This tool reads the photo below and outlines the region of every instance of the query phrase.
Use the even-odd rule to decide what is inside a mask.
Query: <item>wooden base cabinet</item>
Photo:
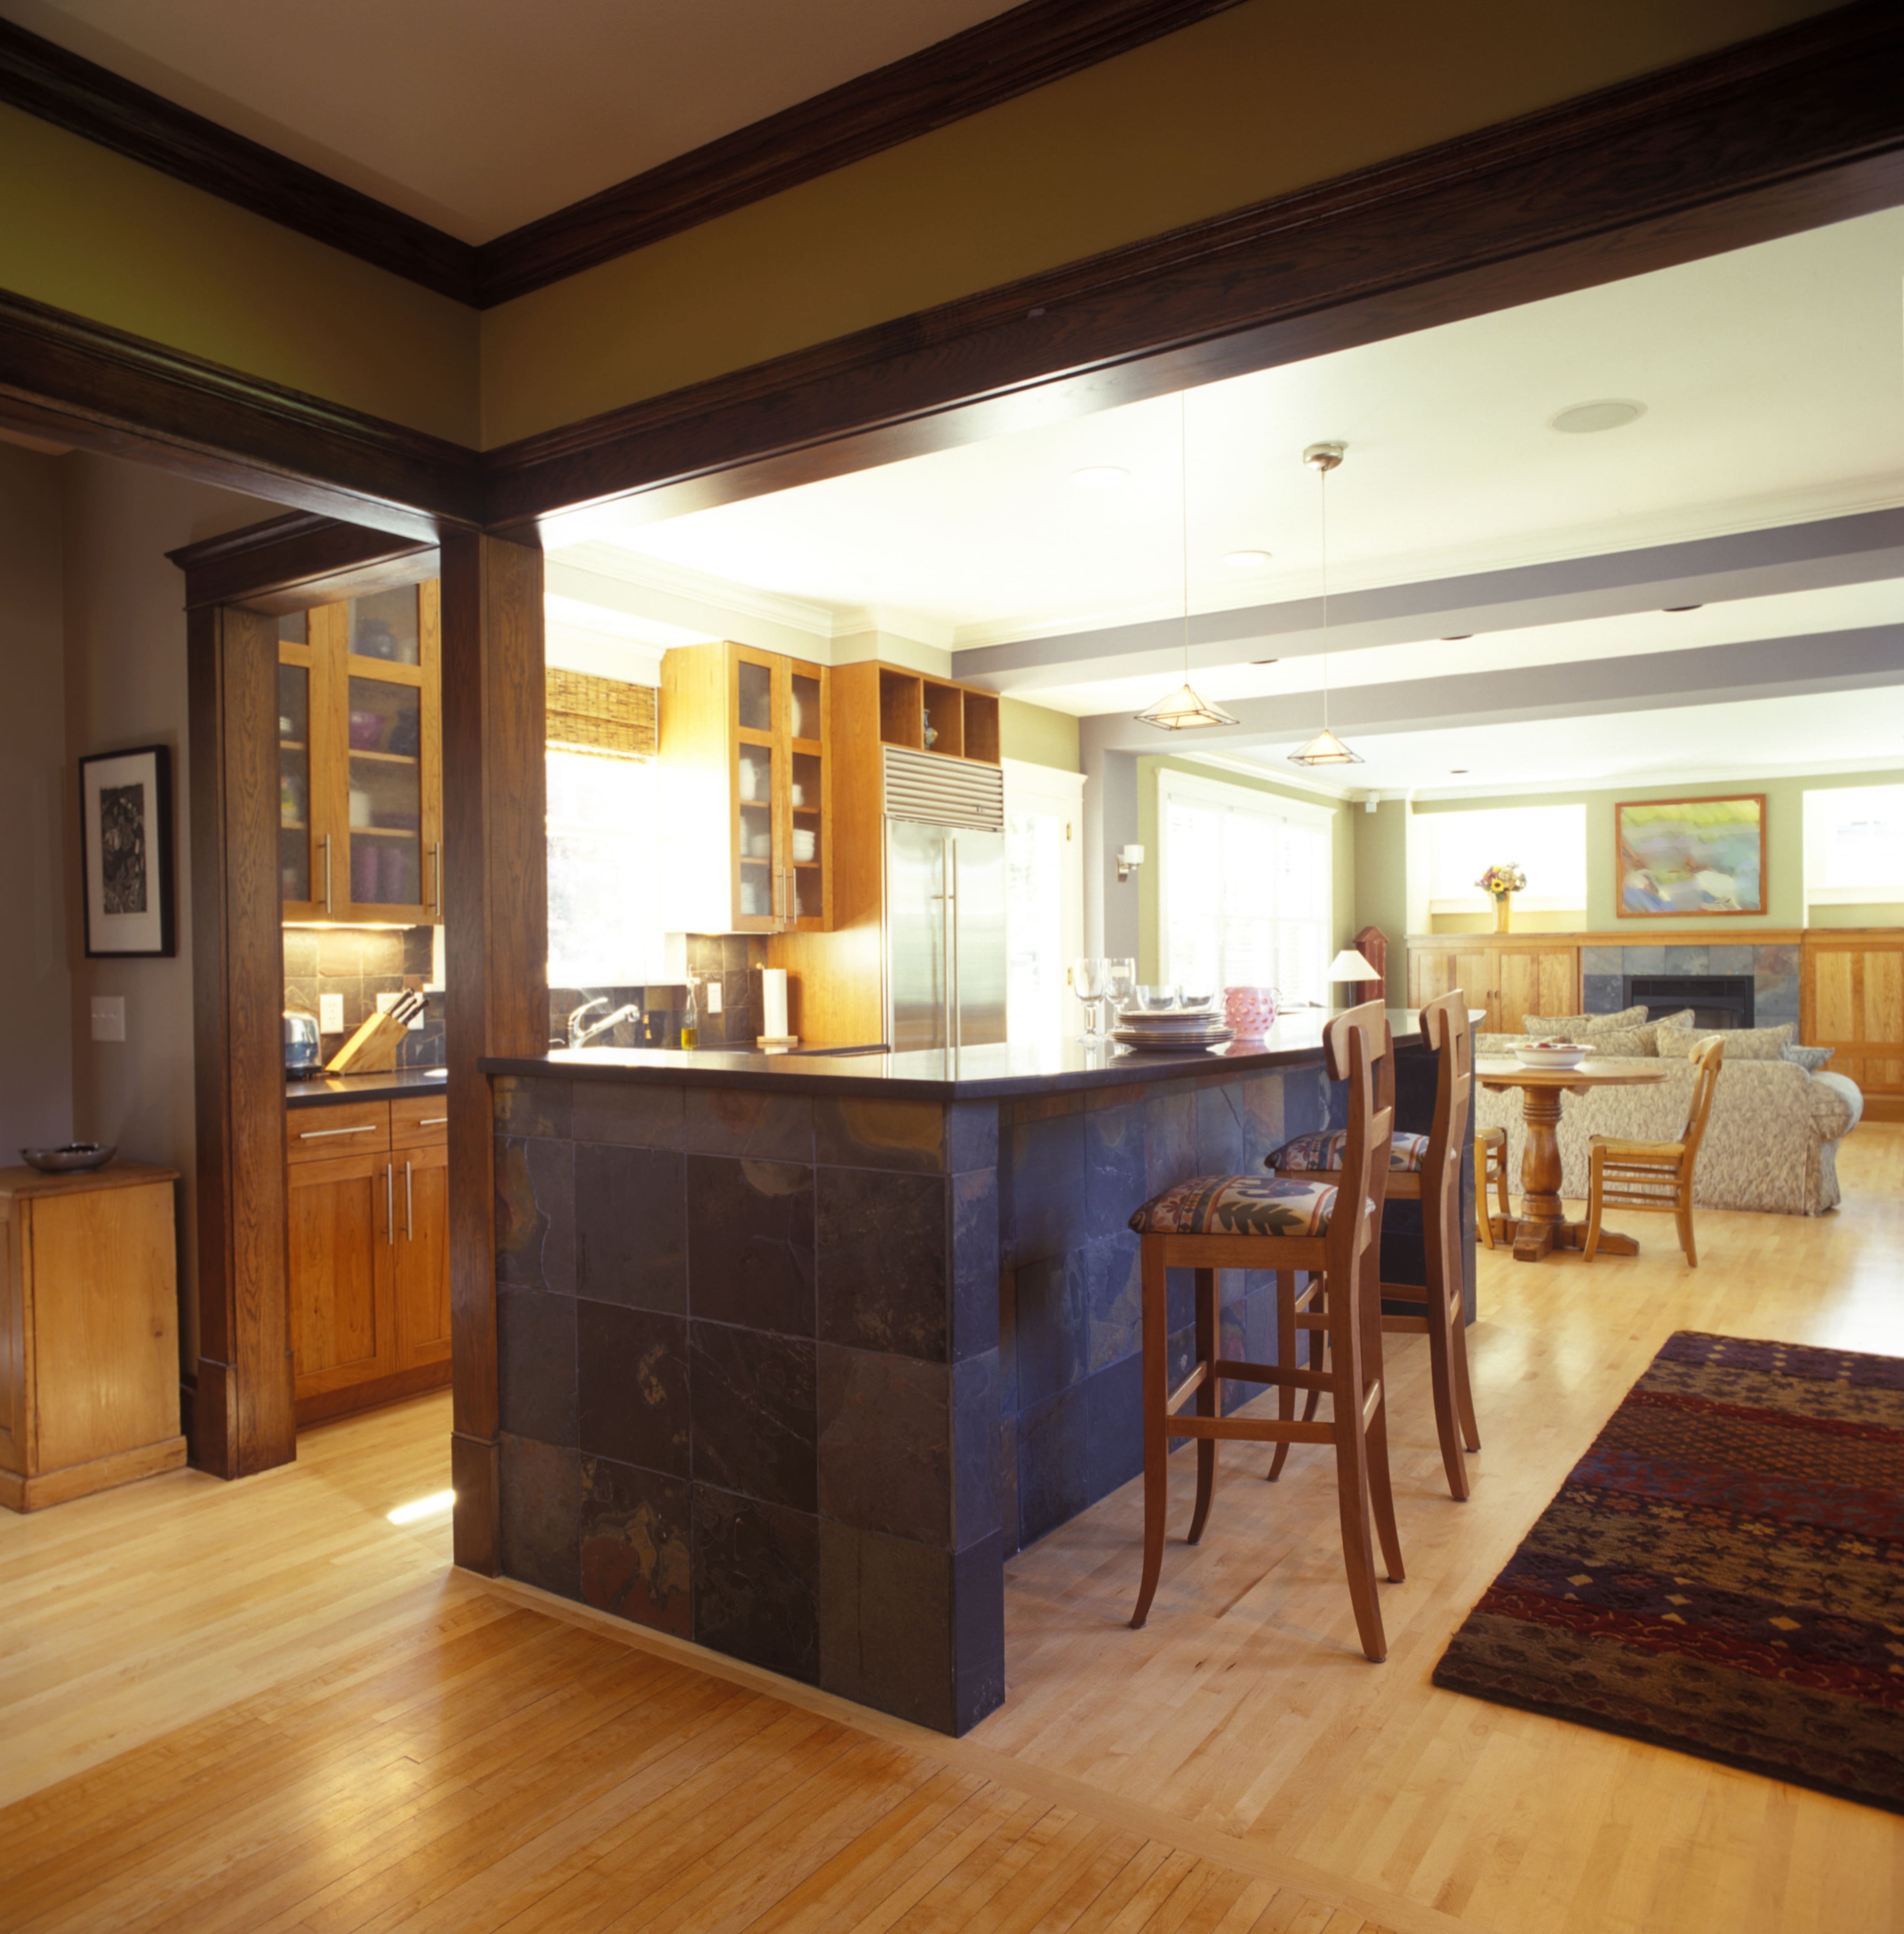
[[[1865,1095],[1866,1118],[1875,1120],[1904,1119],[1904,930],[1819,929],[1806,932],[1803,945],[1800,1038],[1807,1044],[1836,1050],[1829,1068],[1855,1080]]]
[[[441,1094],[293,1110],[288,1128],[289,1272],[297,1417],[301,1424],[364,1408],[450,1381],[446,1113]]]
[[[1432,940],[1412,937],[1408,941],[1408,1005],[1416,1008],[1457,988],[1464,993],[1469,1008],[1486,1010],[1477,1032],[1520,1033],[1524,1016],[1570,1014],[1581,1012],[1578,944],[1541,936],[1504,938],[1462,935]]]
[[[118,1161],[94,1173],[50,1176],[25,1167],[0,1170],[0,1504],[17,1511],[38,1508],[183,1465],[187,1447],[180,1429],[176,1282],[176,1170]]]

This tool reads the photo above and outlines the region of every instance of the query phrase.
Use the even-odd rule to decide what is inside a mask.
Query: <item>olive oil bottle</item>
[[[681,1047],[684,1050],[697,1049],[699,1032],[696,978],[691,974],[688,978],[686,1005],[682,1015],[681,1029]]]

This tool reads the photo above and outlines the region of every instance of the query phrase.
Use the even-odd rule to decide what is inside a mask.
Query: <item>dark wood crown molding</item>
[[[1241,0],[1027,0],[1027,3],[725,136],[478,247],[478,306],[491,307],[809,180],[1116,56],[1241,4]]]
[[[1026,4],[476,247],[201,116],[14,24],[0,20],[0,101],[454,300],[486,309],[926,133],[1240,5],[1242,0],[1027,0]]]
[[[481,461],[476,453],[450,442],[19,296],[0,291],[0,417],[31,431],[108,454],[122,454],[358,524],[429,541],[443,528],[472,527],[481,520]]]
[[[474,300],[475,252],[466,243],[220,125],[12,23],[0,20],[0,101],[255,213],[463,303]]]
[[[211,605],[238,605],[272,612],[300,609],[435,576],[438,564],[438,547],[315,514],[295,512],[206,539],[167,553],[185,577],[185,607],[191,610]]]
[[[1037,390],[1053,414],[1103,408],[1613,280],[1904,202],[1904,14],[1891,0],[1861,0],[1809,22],[1332,181],[491,450],[484,459],[487,527],[520,532],[571,508],[640,497],[643,515],[663,517],[1023,426],[1027,393]]]

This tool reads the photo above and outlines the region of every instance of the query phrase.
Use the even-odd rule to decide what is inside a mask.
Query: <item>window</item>
[[[1285,1002],[1330,1002],[1326,975],[1333,929],[1331,812],[1239,787],[1190,777],[1166,769],[1158,773],[1161,975],[1195,993],[1234,985],[1273,985]]]
[[[1457,913],[1489,911],[1493,902],[1475,883],[1491,864],[1516,864],[1526,874],[1527,887],[1515,896],[1515,904],[1533,911],[1583,911],[1586,905],[1586,809],[1584,805],[1532,807],[1504,807],[1419,815],[1416,824],[1426,833],[1430,911]]]
[[[1805,794],[1806,897],[1809,902],[1827,904],[1904,899],[1904,785],[1813,790]]]
[[[639,985],[664,979],[658,887],[655,767],[652,761],[552,749],[547,755],[549,976],[552,986],[575,987]]]

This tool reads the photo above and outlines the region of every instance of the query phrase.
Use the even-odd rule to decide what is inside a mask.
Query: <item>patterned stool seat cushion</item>
[[[1150,1199],[1130,1218],[1129,1227],[1140,1235],[1178,1234],[1298,1237],[1320,1236],[1327,1230],[1338,1191],[1333,1184],[1297,1182],[1274,1176],[1248,1174],[1199,1176],[1188,1179]]]
[[[1346,1131],[1308,1134],[1291,1140],[1266,1158],[1265,1167],[1288,1172],[1330,1172],[1340,1168],[1346,1147]],[[1390,1171],[1420,1171],[1426,1159],[1430,1137],[1420,1133],[1396,1132],[1392,1137]]]

